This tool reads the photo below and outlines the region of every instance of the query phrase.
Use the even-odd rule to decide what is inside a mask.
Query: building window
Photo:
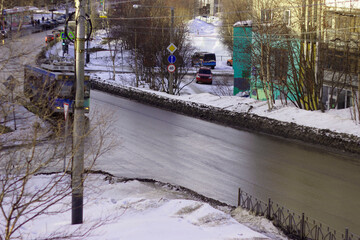
[[[355,52],[345,51],[330,50],[330,49],[326,51],[325,55],[326,59],[324,61],[325,68],[333,71],[336,72],[348,74],[352,73],[353,74],[357,74],[358,72],[358,63],[360,55]]]
[[[291,11],[289,10],[285,10],[284,12],[284,16],[283,20],[285,25],[288,26],[290,26],[291,22]]]
[[[333,27],[333,18],[334,16],[330,13],[326,13],[325,16],[324,21],[324,25],[326,26],[323,26],[327,29],[332,29]]]
[[[272,18],[272,14],[271,10],[267,9],[263,9],[265,10],[261,10],[261,22],[264,23],[270,23]]]

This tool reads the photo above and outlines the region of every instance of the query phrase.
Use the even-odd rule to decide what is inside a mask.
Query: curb
[[[274,119],[241,112],[234,112],[215,107],[197,103],[171,99],[129,87],[121,86],[114,86],[104,82],[92,81],[92,88],[137,101],[142,103],[189,116],[225,125],[236,129],[247,130],[282,137],[289,139],[298,140],[315,145],[323,146],[350,153],[360,154],[360,138],[354,135],[342,133],[337,133],[327,129],[319,129],[295,124],[295,123],[282,122]]]

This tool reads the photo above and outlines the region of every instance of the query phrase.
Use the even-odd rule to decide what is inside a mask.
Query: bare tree
[[[221,2],[223,11],[221,16],[222,24],[222,28],[220,28],[220,33],[223,44],[228,48],[229,52],[233,52],[233,26],[236,22],[241,21],[246,21],[252,19],[252,2],[247,0],[240,0],[242,1],[234,0],[225,0]]]
[[[116,78],[116,70],[118,55],[121,49],[122,52],[122,43],[121,39],[117,38],[113,36],[113,31],[109,31],[110,27],[110,25],[108,21],[104,20],[104,22],[106,25],[105,29],[107,37],[106,39],[103,39],[107,44],[110,55],[110,57],[112,64],[112,68],[113,74],[112,79],[115,80]]]
[[[168,91],[168,80],[169,74],[167,70],[167,59],[170,53],[166,50],[170,43],[170,32],[171,28],[170,9],[172,3],[176,4],[175,13],[174,34],[173,43],[177,46],[177,50],[174,54],[177,59],[175,64],[177,69],[174,75],[174,91],[178,92],[181,81],[184,76],[190,67],[188,64],[191,53],[191,48],[186,39],[187,30],[184,21],[190,17],[176,14],[187,11],[178,2],[167,2],[160,0],[151,3],[144,1],[137,3],[143,7],[136,9],[133,8],[133,3],[121,2],[113,7],[114,18],[118,19],[115,24],[111,24],[111,29],[113,38],[121,39],[124,47],[132,52],[132,60],[130,64],[136,73],[136,85],[142,84],[146,85],[155,90]]]
[[[22,116],[21,122],[26,122],[26,125],[20,125],[21,136],[17,135],[16,131],[8,133],[3,130],[0,139],[1,143],[0,156],[0,164],[2,167],[0,171],[0,229],[1,235],[0,239],[6,239],[21,238],[21,228],[29,222],[40,216],[51,214],[57,214],[70,209],[66,208],[60,209],[51,207],[62,201],[71,194],[70,172],[72,155],[75,149],[70,148],[64,149],[64,137],[69,138],[69,136],[64,136],[64,125],[62,120],[56,118],[50,117],[51,112],[40,109],[47,104],[38,104],[35,106],[27,106],[31,109],[37,108],[37,113],[44,119],[51,119],[54,125],[49,128],[49,123],[45,122],[38,117],[31,114],[19,104],[25,99],[19,99],[13,103],[16,109],[16,115]],[[96,160],[100,155],[109,150],[112,145],[109,128],[109,116],[94,115],[84,137],[86,142],[86,157],[85,159],[87,171],[91,170]],[[32,182],[36,175],[57,172],[45,181],[34,190]],[[4,113],[0,114],[4,118],[11,115]],[[47,101],[44,99],[38,99],[38,101]],[[62,173],[63,166],[67,167]],[[68,237],[76,233],[70,233]],[[64,237],[62,232],[59,236]]]
[[[232,96],[233,94],[233,82],[229,82],[228,79],[228,77],[224,77],[218,76],[220,77],[217,77],[216,85],[214,89],[212,90],[212,94],[219,96]]]
[[[62,115],[54,115],[49,106],[53,104],[56,97],[62,91],[56,91],[61,89],[62,85],[55,85],[45,77],[32,92],[24,92],[23,69],[21,63],[34,61],[34,47],[29,44],[24,44],[21,39],[14,40],[1,47],[1,52],[6,54],[0,57],[0,157],[0,239],[7,239],[22,238],[22,229],[26,224],[40,216],[45,216],[49,214],[55,214],[68,210],[68,208],[58,209],[53,206],[62,201],[71,194],[71,187],[69,170],[71,165],[72,156],[76,146],[64,148],[64,139],[71,139],[71,136],[64,136],[64,123]],[[104,153],[110,149],[113,144],[109,128],[109,116],[94,113],[89,122],[84,136],[86,143],[86,156],[85,160],[87,171],[91,170],[96,160]],[[64,233],[59,232],[43,238],[60,238],[73,237],[83,238],[75,232]],[[36,180],[36,175],[56,172],[35,188],[31,181]],[[65,171],[63,171],[65,157]],[[37,79],[28,79],[33,82]],[[13,75],[13,81],[9,76]],[[94,222],[94,226],[99,224]],[[16,126],[12,123],[16,122]]]
[[[270,111],[276,99],[281,99],[284,104],[290,103],[299,108],[311,110],[322,110],[339,107],[357,106],[351,114],[356,118],[358,111],[356,88],[356,82],[358,71],[358,57],[356,53],[358,48],[358,34],[354,34],[355,30],[355,15],[351,13],[341,12],[325,8],[320,5],[301,5],[299,1],[291,1],[285,4],[280,1],[272,0],[256,2],[246,5],[246,1],[238,7],[233,0],[226,0],[224,4],[224,10],[223,21],[225,25],[222,31],[224,41],[231,49],[231,40],[226,43],[231,37],[231,25],[238,21],[246,19],[252,20],[252,27],[253,33],[251,41],[251,60],[252,74],[251,81],[252,96],[259,96],[259,92],[264,95]],[[252,9],[245,9],[247,5]]]

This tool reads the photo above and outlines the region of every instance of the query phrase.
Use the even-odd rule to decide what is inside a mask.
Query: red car
[[[45,38],[45,42],[48,43],[54,40],[54,35],[47,35]]]
[[[200,67],[197,73],[196,74],[196,83],[205,83],[212,84],[212,80],[213,76],[210,69],[205,67]]]

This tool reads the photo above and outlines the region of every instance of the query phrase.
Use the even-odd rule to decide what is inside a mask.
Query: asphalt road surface
[[[320,148],[280,138],[244,131],[238,130],[155,108],[108,94],[96,91],[92,91],[91,109],[113,114],[112,133],[119,142],[113,150],[100,158],[97,167],[118,176],[150,178],[184,186],[205,195],[236,206],[239,186],[245,191],[265,201],[270,197],[273,201],[290,209],[299,214],[303,213],[342,232],[348,227],[353,233],[358,233],[360,228],[360,171],[359,156],[350,156],[343,153],[336,153]]]

